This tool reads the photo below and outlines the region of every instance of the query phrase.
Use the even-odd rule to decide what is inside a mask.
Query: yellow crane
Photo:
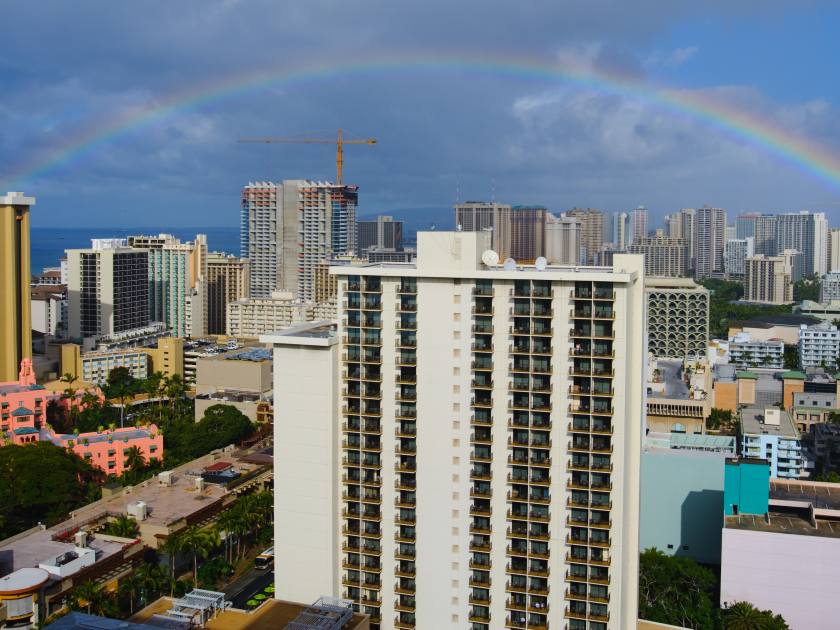
[[[239,143],[263,143],[268,144],[277,143],[300,144],[335,144],[337,149],[336,158],[336,184],[342,184],[343,159],[343,146],[346,144],[355,144],[373,145],[377,143],[377,140],[372,138],[362,139],[352,139],[346,140],[343,136],[343,130],[339,128],[336,139],[322,138],[299,138],[267,137],[243,138],[239,139]]]

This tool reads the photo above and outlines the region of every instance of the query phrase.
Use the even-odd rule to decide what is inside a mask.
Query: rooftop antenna
[[[491,178],[491,203],[495,203],[495,178]]]
[[[456,205],[460,204],[460,183],[456,181],[456,199],[455,201]]]

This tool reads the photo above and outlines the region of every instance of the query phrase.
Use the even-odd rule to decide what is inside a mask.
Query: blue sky
[[[579,205],[615,211],[646,203],[654,216],[706,203],[725,207],[732,216],[742,211],[823,210],[840,226],[840,191],[760,149],[715,132],[705,125],[620,94],[609,94],[560,82],[470,72],[398,69],[269,87],[177,113],[112,138],[72,160],[14,185],[39,198],[34,225],[157,226],[236,226],[241,185],[252,179],[332,178],[335,157],[329,147],[240,145],[239,136],[325,134],[342,126],[358,136],[379,138],[377,147],[352,147],[346,151],[345,178],[360,185],[360,213],[386,212],[421,215],[429,208],[446,208],[456,199],[496,198],[511,203],[541,203],[558,212]],[[270,0],[151,0],[142,4],[48,0],[36,3],[13,0],[0,7],[2,22],[8,25],[0,55],[0,180],[70,142],[80,131],[138,108],[154,106],[174,91],[266,68],[338,63],[349,58],[453,51],[471,55],[524,54],[550,62],[623,72],[645,82],[716,96],[840,153],[840,85],[837,81],[840,46],[832,27],[840,22],[840,8],[834,2],[771,0],[635,0],[533,0],[527,3],[436,0],[405,4],[380,0],[281,2]]]

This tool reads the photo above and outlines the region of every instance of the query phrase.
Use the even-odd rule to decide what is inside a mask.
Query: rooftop
[[[337,343],[337,327],[334,322],[327,320],[303,323],[280,331],[266,334],[260,336],[260,342],[281,345],[331,346]]]
[[[160,630],[160,626],[155,626],[144,624],[130,623],[122,620],[118,620],[77,612],[72,612],[45,626],[45,629],[52,630]]]
[[[770,501],[797,501],[813,505],[816,509],[840,510],[840,484],[835,484],[820,482],[770,479]]]
[[[732,322],[729,327],[745,327],[767,329],[777,326],[787,326],[798,327],[803,324],[808,325],[818,323],[822,321],[817,318],[801,315],[789,314],[764,314],[761,319],[755,319]]]
[[[801,535],[840,538],[840,523],[817,519],[815,526],[807,519],[794,513],[775,511],[771,507],[771,511],[767,516],[761,515],[744,514],[731,516],[725,516],[725,528]]]
[[[746,407],[741,410],[741,421],[743,433],[749,435],[768,435],[794,439],[799,439],[800,435],[787,412],[774,407],[767,408],[761,407]],[[768,410],[779,413],[779,424],[768,424],[766,416]]]

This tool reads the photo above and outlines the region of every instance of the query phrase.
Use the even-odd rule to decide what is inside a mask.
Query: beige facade
[[[577,218],[581,224],[581,236],[580,240],[585,256],[580,262],[589,265],[594,264],[596,255],[602,250],[604,243],[604,214],[600,211],[592,208],[582,209],[577,208],[566,213],[567,216]]]
[[[30,287],[31,278],[30,259],[30,227],[29,210],[35,203],[35,197],[27,197],[18,192],[11,192],[0,196],[0,297],[0,363],[0,381],[17,381],[21,359],[32,357],[32,337]]]
[[[260,405],[270,401],[273,384],[272,371],[272,362],[269,352],[263,349],[241,349],[221,355],[200,357],[197,361],[195,391],[195,417],[197,421],[201,419],[208,408],[218,404],[230,405],[238,409],[252,421],[257,422]]]
[[[685,241],[681,239],[662,236],[657,236],[640,239],[628,248],[629,253],[641,254],[644,256],[646,277],[681,277],[687,275],[687,249]]]
[[[155,372],[160,372],[167,378],[177,375],[184,377],[184,342],[182,338],[167,337],[158,339],[156,347],[133,347],[83,353],[79,345],[74,343],[65,343],[60,345],[59,364],[60,375],[72,374],[82,381],[96,385],[104,385],[111,370],[117,367],[127,367],[134,378],[143,379]]]
[[[545,227],[545,256],[550,264],[571,265],[578,265],[581,261],[581,223],[579,219],[571,216],[560,216],[548,215]]]
[[[275,345],[275,405],[294,417],[275,424],[276,461],[284,463],[275,472],[277,579],[277,597],[308,600],[332,586],[381,628],[426,628],[579,627],[616,629],[634,627],[637,613],[639,476],[644,382],[644,269],[640,256],[615,255],[613,269],[561,267],[507,271],[483,266],[479,256],[491,246],[490,233],[420,232],[417,266],[337,267],[340,309],[337,336],[296,331],[263,337]]]
[[[248,259],[241,258],[223,253],[213,252],[207,256],[207,325],[209,334],[226,334],[227,305],[232,302],[249,297],[249,283],[250,279]]]
[[[792,270],[789,257],[783,256],[768,256],[760,254],[746,258],[746,280],[744,301],[772,304],[784,304],[793,302]]]
[[[336,315],[336,307],[334,303],[316,304],[297,301],[290,292],[274,292],[270,298],[250,298],[229,303],[227,311],[227,335],[240,338],[251,338],[286,328],[295,324],[323,319],[334,319]]]
[[[704,357],[709,338],[709,290],[696,284],[691,279],[663,278],[646,278],[648,351],[658,358]]]

